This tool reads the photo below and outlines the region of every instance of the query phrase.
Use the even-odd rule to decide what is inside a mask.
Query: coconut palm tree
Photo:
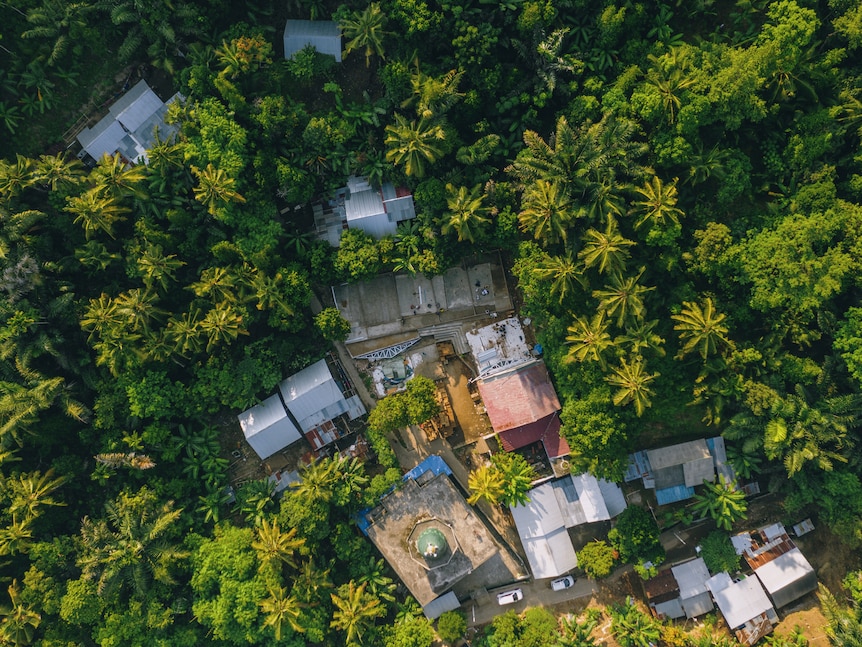
[[[646,268],[642,268],[636,276],[625,278],[620,274],[616,273],[611,276],[610,284],[605,286],[605,290],[597,290],[593,292],[593,297],[600,299],[599,309],[611,317],[616,315],[618,327],[623,328],[626,322],[633,321],[638,322],[642,320],[645,312],[643,297],[645,293],[655,289],[655,287],[645,287],[638,283]]]
[[[520,228],[525,232],[530,233],[545,246],[567,241],[568,230],[577,216],[571,202],[559,185],[545,180],[537,180],[525,189],[522,199],[521,210],[519,214]]]
[[[96,190],[115,198],[121,198],[129,196],[136,197],[143,200],[147,198],[147,192],[142,185],[147,177],[147,167],[143,165],[135,166],[129,166],[122,158],[118,152],[112,156],[106,154],[99,161],[97,165],[90,174],[90,178],[94,183]]]
[[[115,224],[122,220],[123,215],[129,212],[129,209],[123,206],[117,197],[105,195],[97,188],[90,190],[79,196],[70,197],[64,210],[75,216],[74,223],[80,223],[88,240],[98,231],[102,231],[112,238],[115,238],[113,229]]]
[[[727,316],[716,311],[712,299],[707,296],[702,305],[695,302],[683,302],[683,308],[679,314],[671,315],[672,319],[678,322],[673,329],[680,331],[680,338],[684,343],[678,354],[677,358],[682,358],[696,349],[704,360],[724,349],[728,349],[732,346],[727,337],[729,329],[725,322]]]
[[[134,288],[121,293],[114,301],[117,308],[116,313],[123,321],[126,327],[133,332],[148,333],[150,329],[150,325],[167,313],[155,306],[158,299],[158,295],[148,289]]]
[[[471,493],[467,500],[470,505],[475,505],[482,499],[493,505],[498,504],[502,499],[504,491],[504,487],[503,478],[499,471],[492,466],[487,464],[481,466],[470,472],[468,479],[468,487]]]
[[[269,597],[260,602],[261,609],[265,615],[264,626],[273,628],[276,642],[280,641],[284,627],[288,626],[295,632],[303,633],[306,629],[298,622],[302,605],[282,587],[279,586],[269,589]]]
[[[481,185],[477,184],[471,189],[462,186],[457,189],[450,183],[446,185],[448,213],[443,216],[442,233],[447,234],[454,230],[457,234],[458,240],[474,243],[481,234],[483,227],[491,222],[487,215],[490,209],[483,204],[485,196],[481,192]]]
[[[369,593],[376,598],[390,602],[395,602],[394,592],[396,588],[394,581],[386,575],[386,562],[382,559],[375,559],[373,556],[368,559],[358,580],[359,584],[366,585]]]
[[[668,116],[669,123],[674,123],[681,104],[680,93],[695,84],[695,79],[685,77],[685,71],[687,64],[682,48],[673,47],[670,52],[660,57],[650,54],[648,59],[652,65],[647,73],[646,83],[654,87],[661,97],[663,106]]]
[[[294,555],[304,547],[305,539],[297,536],[297,528],[292,528],[284,533],[277,522],[264,519],[256,529],[256,538],[252,545],[261,561],[261,569],[277,569],[282,564],[286,564],[291,567],[295,567]]]
[[[628,346],[628,353],[633,356],[642,355],[642,351],[649,349],[661,357],[665,356],[665,351],[663,347],[665,340],[656,333],[654,331],[658,324],[658,320],[636,322],[633,326],[626,327],[625,333],[615,339],[614,342],[622,347]]]
[[[413,95],[400,104],[402,108],[414,105],[418,117],[423,118],[441,117],[464,95],[456,90],[463,76],[464,71],[451,70],[440,77],[434,77],[426,74],[419,69],[418,62],[416,71],[411,77],[411,83]]]
[[[3,479],[3,486],[11,499],[7,511],[15,519],[32,519],[38,517],[42,506],[63,506],[67,504],[56,500],[50,495],[66,482],[67,478],[63,476],[54,478],[53,468],[43,474],[39,471],[19,475]]]
[[[736,487],[736,481],[726,482],[724,475],[719,475],[719,483],[704,482],[702,492],[695,495],[692,510],[704,516],[709,516],[714,520],[719,528],[730,531],[734,522],[747,518],[747,505],[744,492]]]
[[[97,581],[99,593],[106,595],[128,586],[134,594],[143,595],[152,580],[170,585],[176,583],[171,571],[189,552],[181,548],[174,538],[182,510],[173,508],[173,502],[159,503],[154,493],[144,487],[137,493],[124,492],[106,505],[107,518],[94,521],[85,516],[81,530],[81,549],[77,562],[84,578]]]
[[[388,34],[384,29],[386,18],[377,2],[372,2],[363,11],[355,11],[346,19],[340,25],[343,35],[348,41],[345,47],[345,55],[359,49],[364,49],[366,61],[366,67],[370,67],[370,61],[372,54],[384,59],[384,39]]]
[[[146,287],[149,292],[155,285],[161,288],[162,292],[166,292],[171,281],[175,280],[175,274],[178,269],[185,265],[184,261],[179,260],[175,254],[164,255],[161,245],[149,244],[136,259],[136,264]]]
[[[600,273],[621,274],[625,271],[626,263],[630,253],[628,248],[635,246],[635,242],[627,239],[620,233],[615,218],[608,218],[604,232],[591,228],[584,235],[582,248],[578,255],[587,268],[596,267]]]
[[[198,178],[198,186],[194,187],[193,191],[195,199],[207,206],[209,215],[216,216],[220,211],[220,207],[232,202],[245,203],[245,198],[233,189],[236,180],[228,176],[224,170],[216,168],[210,162],[204,170],[191,166],[192,173]]]
[[[439,124],[435,124],[427,119],[422,119],[418,121],[409,121],[400,114],[395,114],[395,125],[387,125],[385,142],[388,148],[386,152],[386,160],[398,165],[403,164],[406,175],[420,177],[424,176],[426,162],[433,163],[444,154],[443,142],[445,138],[445,132]]]
[[[366,592],[366,584],[358,585],[351,579],[348,583],[339,587],[337,594],[330,594],[331,600],[335,608],[330,626],[344,633],[346,644],[356,643],[362,643],[362,637],[365,632],[373,623],[375,619],[385,614],[385,609],[380,601]]]
[[[33,165],[33,161],[17,153],[15,163],[4,160],[0,160],[0,197],[4,200],[8,200],[16,196],[23,190],[31,186],[35,182]]]
[[[678,199],[676,185],[679,178],[675,178],[670,184],[665,184],[655,175],[640,187],[635,187],[635,192],[644,199],[633,202],[631,213],[636,216],[635,229],[639,228],[649,222],[652,227],[659,226],[664,227],[671,223],[678,226],[679,220],[684,214],[682,210],[676,207]]]
[[[234,304],[238,301],[238,276],[228,268],[220,267],[210,267],[201,272],[200,280],[189,285],[187,289],[192,290],[196,296],[208,299],[214,303],[224,302]]]
[[[216,305],[199,321],[200,330],[207,335],[208,340],[206,348],[207,352],[211,351],[216,346],[223,343],[228,343],[241,335],[247,335],[248,333],[243,324],[244,318],[242,313],[233,306],[227,303],[221,303]]]
[[[165,338],[172,346],[175,353],[185,356],[199,352],[203,347],[206,334],[201,325],[200,311],[193,308],[189,312],[184,313],[177,318],[172,316],[168,321],[165,330]]]
[[[33,531],[31,525],[31,520],[23,520],[21,521],[15,521],[0,528],[0,556],[15,555],[28,552],[30,546],[33,542]]]
[[[650,398],[655,393],[647,386],[658,377],[658,373],[651,374],[646,371],[646,365],[642,358],[636,357],[630,364],[625,358],[621,359],[619,367],[612,369],[612,374],[605,378],[608,383],[618,388],[613,397],[614,404],[618,406],[633,403],[638,416],[642,415],[646,408],[651,406]]]
[[[332,500],[334,493],[334,487],[340,477],[338,466],[338,461],[328,458],[324,458],[315,461],[303,469],[300,474],[300,482],[291,484],[301,498],[328,503]]]
[[[550,295],[558,297],[560,304],[575,291],[575,283],[585,290],[588,286],[584,273],[584,265],[573,258],[571,250],[567,250],[563,256],[549,256],[534,269],[534,273],[544,279],[551,280]]]
[[[818,598],[821,604],[821,609],[828,623],[824,631],[832,647],[857,647],[862,644],[862,609],[857,601],[853,601],[850,607],[846,607],[840,604],[824,584],[819,584]]]
[[[597,361],[604,370],[606,366],[605,353],[613,347],[614,343],[608,331],[609,325],[606,319],[605,312],[600,311],[589,320],[583,317],[578,317],[568,329],[569,333],[566,337],[566,343],[570,345],[566,356],[567,360],[584,361]]]
[[[56,155],[41,155],[34,168],[33,173],[34,183],[41,184],[52,191],[56,191],[60,188],[67,188],[77,186],[84,180],[84,166],[78,159],[67,160],[65,153]]]
[[[0,606],[0,643],[17,646],[25,646],[33,643],[34,633],[41,623],[41,615],[25,604],[21,599],[17,580],[13,580],[7,589],[10,600],[9,604]]]

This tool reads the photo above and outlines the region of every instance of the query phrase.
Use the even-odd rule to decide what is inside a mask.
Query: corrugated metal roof
[[[429,620],[433,621],[440,617],[444,612],[456,610],[460,607],[460,603],[455,593],[451,591],[433,600],[423,607],[423,613]]]
[[[674,599],[670,600],[653,605],[656,613],[663,617],[674,619],[685,617],[685,613],[678,597]]]
[[[528,539],[522,541],[534,578],[541,579],[557,577],[571,570],[577,566],[577,557],[567,530],[563,527],[546,536]]]
[[[545,366],[543,362],[536,362],[514,370],[478,381],[477,385],[493,428],[498,433],[540,420],[560,409],[560,403]]]
[[[109,108],[109,113],[129,131],[134,132],[139,128],[160,109],[165,105],[152,90],[142,79]]]
[[[708,590],[714,594],[732,585],[733,582],[730,576],[727,572],[720,572],[708,579],[705,584]]]
[[[601,492],[598,481],[594,476],[584,473],[585,474],[573,475],[570,477],[574,484],[587,523],[591,523],[611,519]]]
[[[285,447],[301,439],[303,437],[290,420],[277,394],[273,395],[238,416],[238,419],[244,435],[249,444],[262,460]]]
[[[279,389],[289,410],[299,423],[303,431],[308,431],[325,421],[333,418],[348,410],[348,406],[340,389],[331,374],[325,360],[321,360],[279,383]]]
[[[612,518],[620,514],[626,509],[627,505],[624,494],[620,487],[615,483],[610,482],[600,478],[598,482],[609,516]]]
[[[772,605],[757,577],[751,576],[718,591],[713,591],[716,603],[725,619],[729,628],[734,629],[743,625],[750,620],[773,609]]]
[[[355,223],[355,221],[380,215],[385,213],[382,199],[378,191],[369,188],[364,190],[349,193],[345,200],[345,212],[348,223]]]
[[[687,618],[691,619],[710,612],[714,610],[714,604],[709,592],[704,593],[685,599],[681,599],[681,604]]]
[[[561,528],[565,529],[565,524],[552,483],[545,483],[527,492],[530,499],[528,503],[511,507],[512,514],[522,540],[546,536]]]
[[[571,451],[567,441],[560,434],[561,423],[558,415],[555,413],[529,424],[499,433],[500,442],[506,451],[512,451],[541,440],[547,454],[550,459],[568,455]]]
[[[658,505],[664,505],[681,501],[694,497],[694,489],[683,485],[679,485],[668,488],[656,489],[656,497]]]
[[[817,588],[817,583],[814,569],[798,548],[794,548],[793,550],[778,556],[754,571],[757,577],[775,601],[776,606],[781,607]],[[803,586],[793,586],[800,582]]]
[[[715,471],[713,459],[710,455],[703,458],[693,460],[685,463],[683,466],[685,485],[689,487],[693,487],[702,485],[704,481],[713,482],[715,479]]]
[[[672,567],[672,570],[680,589],[680,596],[683,600],[694,597],[707,592],[706,582],[710,579],[710,575],[703,558],[698,558]]]
[[[708,447],[705,440],[701,439],[670,446],[646,451],[650,464],[654,470],[660,470],[670,466],[679,465],[692,461],[704,458],[711,458]]]
[[[337,22],[331,21],[287,20],[284,35],[284,42],[285,58],[290,58],[297,52],[303,49],[308,45],[312,45],[320,53],[334,56],[337,62],[341,62],[342,58],[341,39],[340,31]]]
[[[112,156],[117,150],[126,133],[120,124],[109,115],[100,120],[92,129],[85,129],[76,137],[82,146],[91,157],[97,161],[106,155]]]

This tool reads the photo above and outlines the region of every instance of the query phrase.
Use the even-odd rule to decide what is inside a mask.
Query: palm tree
[[[293,596],[289,595],[284,587],[269,588],[269,596],[260,603],[261,609],[266,615],[264,626],[273,628],[276,642],[281,640],[283,628],[287,625],[295,632],[303,633],[306,629],[298,622],[302,606]]]
[[[16,161],[12,163],[5,160],[0,160],[0,198],[8,200],[18,195],[21,191],[30,186],[35,182],[33,170],[33,161],[19,154],[16,154]]]
[[[849,608],[840,604],[825,585],[820,582],[818,596],[823,614],[828,622],[825,632],[832,647],[857,647],[862,644],[862,610],[858,601],[854,600]]]
[[[379,599],[365,593],[366,584],[357,585],[351,579],[348,584],[340,586],[337,593],[330,594],[331,600],[335,608],[330,626],[344,633],[346,645],[356,642],[362,643],[362,635],[376,618],[385,614],[385,609]]]
[[[90,178],[94,183],[96,190],[115,198],[121,198],[130,196],[142,199],[147,199],[147,191],[139,185],[147,179],[147,167],[142,165],[138,166],[129,166],[122,158],[118,152],[112,156],[106,154],[99,161],[96,167],[90,174]]]
[[[470,472],[468,479],[468,487],[471,493],[467,500],[470,505],[475,505],[482,499],[493,505],[498,504],[502,499],[504,491],[503,477],[497,469],[490,465],[485,464]]]
[[[117,316],[121,318],[128,329],[134,332],[149,333],[151,323],[167,313],[154,305],[159,297],[148,289],[134,288],[118,295],[115,300]]]
[[[439,124],[434,124],[426,119],[408,122],[401,114],[395,114],[395,125],[387,125],[385,142],[388,147],[386,154],[386,160],[396,164],[404,164],[405,173],[409,176],[423,177],[425,173],[425,162],[433,163],[445,153],[442,143],[445,139],[445,132]]]
[[[230,269],[222,267],[211,267],[202,271],[199,281],[193,283],[187,287],[194,292],[196,296],[210,299],[214,303],[226,302],[233,304],[237,302],[237,277]]]
[[[605,378],[608,383],[619,388],[613,397],[614,404],[618,406],[633,403],[637,415],[641,416],[647,407],[651,406],[650,397],[655,394],[648,386],[659,374],[647,374],[645,362],[639,357],[630,363],[623,357],[619,367],[612,369],[612,374]]]
[[[556,646],[557,647],[596,647],[597,643],[592,637],[592,633],[599,624],[596,618],[588,616],[583,622],[579,622],[577,618],[572,614],[568,614],[562,618],[562,634]]]
[[[672,315],[672,319],[678,322],[673,329],[680,331],[680,339],[685,343],[676,357],[681,358],[696,349],[705,361],[708,356],[731,346],[727,336],[729,329],[725,323],[726,315],[716,312],[711,298],[707,297],[704,301],[702,306],[695,302],[683,302],[683,308],[679,314]]]
[[[418,69],[417,62],[417,70],[411,77],[411,83],[413,95],[400,104],[402,108],[415,104],[417,116],[423,118],[441,117],[454,105],[463,94],[456,91],[463,76],[463,71],[451,70],[439,78],[428,75]]]
[[[593,297],[600,299],[599,309],[610,316],[617,315],[617,326],[623,328],[626,322],[633,320],[637,322],[643,319],[645,308],[643,301],[643,295],[647,292],[655,289],[655,287],[645,287],[638,283],[646,268],[642,268],[637,276],[624,278],[618,273],[612,275],[610,285],[606,285],[604,290],[593,291]]]
[[[581,317],[576,318],[573,324],[567,328],[569,333],[566,337],[566,343],[571,345],[567,352],[566,359],[580,362],[587,361],[597,361],[604,370],[606,366],[605,353],[615,345],[608,331],[609,325],[605,317],[605,312],[599,311],[591,320]]]
[[[660,627],[653,618],[643,612],[630,601],[624,605],[615,605],[610,608],[611,622],[611,631],[614,637],[622,647],[652,647],[660,642],[661,632]]]
[[[14,521],[0,528],[0,555],[5,556],[28,552],[29,548],[33,541],[33,532],[31,526],[31,520]]]
[[[321,591],[330,590],[333,586],[330,576],[330,569],[319,569],[311,558],[303,563],[298,572],[294,578],[294,592],[303,602],[311,604],[318,602]]]
[[[122,492],[117,499],[106,504],[107,519],[93,521],[86,516],[82,522],[81,539],[82,548],[77,560],[84,578],[97,581],[100,594],[108,594],[129,585],[134,593],[143,596],[151,580],[170,585],[176,583],[171,572],[176,564],[187,557],[189,553],[177,545],[173,539],[182,510],[173,508],[173,502],[159,504],[154,493],[144,487],[137,493]]]
[[[384,58],[384,39],[388,34],[384,30],[386,17],[381,10],[379,3],[373,2],[363,10],[353,12],[350,17],[344,20],[340,26],[344,36],[348,41],[345,47],[345,55],[355,50],[365,48],[366,67],[370,66],[371,56],[375,54],[382,59]]]
[[[614,340],[614,343],[621,346],[628,346],[628,353],[633,356],[642,355],[642,351],[649,349],[661,357],[665,356],[665,351],[663,347],[665,340],[656,333],[654,331],[658,324],[658,320],[636,322],[633,326],[626,327],[625,333]]]
[[[525,458],[519,454],[511,452],[500,452],[491,457],[492,464],[499,472],[503,481],[503,494],[500,502],[507,506],[525,505],[530,502],[527,493],[538,476],[532,466],[528,464]]]
[[[564,256],[549,256],[535,268],[534,273],[542,278],[551,280],[550,295],[558,297],[561,304],[570,295],[574,293],[576,283],[586,290],[588,286],[583,272],[584,266],[572,257],[571,250],[567,250]]]
[[[377,598],[390,602],[395,602],[394,593],[396,586],[392,579],[385,574],[386,568],[386,562],[382,559],[376,559],[372,556],[368,560],[362,573],[358,579],[358,583],[367,586],[369,594]]]
[[[685,57],[680,55],[683,50],[678,47],[673,47],[670,52],[660,57],[650,54],[647,59],[653,64],[647,73],[646,82],[657,90],[662,99],[663,106],[668,116],[669,123],[673,123],[681,106],[681,100],[677,94],[695,84],[694,80],[683,76],[686,65]]]
[[[199,352],[203,347],[203,340],[207,336],[201,325],[200,312],[193,308],[190,312],[184,313],[178,318],[172,317],[168,320],[165,333],[166,340],[173,345],[174,352],[183,356]]]
[[[608,273],[613,274],[622,274],[626,267],[626,261],[630,254],[628,248],[634,246],[635,242],[627,239],[620,233],[615,218],[608,218],[604,233],[591,227],[585,234],[582,248],[578,255],[583,261],[587,269],[596,266],[600,274]]]
[[[174,275],[179,268],[186,264],[177,258],[175,254],[165,255],[160,245],[149,244],[136,259],[136,264],[146,287],[148,291],[156,284],[166,293],[170,281],[174,280]]]
[[[220,205],[234,202],[245,203],[245,198],[232,188],[235,183],[235,179],[228,176],[224,170],[216,168],[209,162],[204,171],[195,166],[191,167],[192,172],[198,179],[198,186],[194,187],[193,192],[196,200],[207,206],[208,213],[214,217],[218,214]]]
[[[297,536],[297,528],[291,528],[287,532],[283,532],[276,521],[271,521],[264,519],[256,529],[257,538],[252,544],[261,561],[261,569],[277,569],[282,563],[295,568],[294,554],[302,549],[305,543],[305,539]]]
[[[524,191],[521,208],[519,215],[520,226],[523,231],[532,233],[535,239],[540,241],[545,246],[559,242],[566,242],[569,228],[576,216],[569,199],[561,189],[560,185],[543,180],[537,180]]]
[[[201,331],[207,335],[208,341],[206,348],[207,352],[220,343],[227,343],[237,338],[240,334],[247,335],[248,331],[243,326],[243,314],[228,303],[222,303],[213,307],[204,317],[199,324]]]
[[[89,332],[91,342],[94,335],[104,338],[112,334],[112,332],[123,326],[125,319],[124,314],[120,312],[117,302],[106,294],[102,293],[98,299],[90,299],[89,304],[80,321],[80,325],[83,330]]]
[[[643,200],[633,202],[631,213],[637,216],[635,228],[639,228],[648,222],[653,226],[665,226],[671,223],[678,226],[680,217],[684,215],[681,209],[676,207],[678,199],[676,185],[678,178],[674,179],[669,185],[663,183],[655,174],[649,181],[645,182],[643,186],[635,188],[635,192],[641,196]]]
[[[9,605],[0,606],[0,643],[18,646],[26,646],[33,642],[35,629],[39,627],[41,620],[41,615],[22,602],[17,580],[13,580],[7,589],[10,600]]]
[[[705,481],[703,485],[703,493],[695,495],[692,509],[703,516],[710,516],[716,523],[719,528],[730,531],[734,522],[747,518],[747,505],[744,492],[737,488],[735,480],[728,483],[723,475],[719,475],[719,483],[712,483]]]
[[[323,503],[329,503],[334,495],[334,487],[340,477],[338,466],[338,461],[328,458],[324,458],[315,461],[304,468],[300,474],[300,481],[291,485],[300,497],[308,500],[319,501]]]
[[[35,183],[44,185],[52,191],[56,191],[60,188],[64,188],[76,186],[82,182],[84,175],[84,167],[78,159],[67,160],[64,153],[56,155],[41,155],[35,166],[33,173],[33,179]]]
[[[450,183],[446,185],[448,213],[444,216],[444,220],[441,231],[444,235],[454,230],[457,234],[459,241],[475,242],[483,227],[491,221],[487,216],[490,209],[483,205],[485,196],[480,193],[481,185],[477,184],[471,189],[462,186],[457,189]]]
[[[97,189],[92,189],[79,196],[70,197],[64,210],[75,215],[74,223],[80,223],[84,230],[87,239],[100,230],[114,239],[113,227],[129,209],[121,205],[119,199],[113,196],[107,196]]]
[[[20,474],[16,477],[3,480],[3,485],[11,499],[7,512],[12,515],[13,520],[18,518],[19,513],[23,513],[23,519],[32,519],[40,515],[39,508],[43,506],[62,506],[67,504],[55,500],[50,495],[67,481],[65,476],[53,478],[54,474],[53,469],[49,469],[44,475],[39,471],[26,474]]]

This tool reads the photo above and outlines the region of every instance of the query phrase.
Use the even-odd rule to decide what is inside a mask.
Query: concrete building
[[[597,479],[588,474],[568,476],[541,484],[527,493],[530,502],[510,508],[533,575],[535,579],[553,578],[568,572],[577,566],[575,550],[568,529],[576,526],[608,520],[622,512],[626,506],[624,495],[616,484]]]
[[[708,580],[706,585],[710,591],[730,630],[742,645],[753,645],[762,638],[771,633],[778,621],[776,612],[757,577],[749,577],[734,583],[727,573],[720,573]]]
[[[154,146],[157,140],[165,141],[173,137],[178,130],[178,125],[167,125],[164,121],[164,117],[170,104],[183,96],[177,93],[166,102],[162,102],[145,81],[141,80],[111,106],[107,115],[91,128],[85,128],[78,134],[77,138],[83,149],[79,155],[80,159],[87,155],[97,162],[105,155],[112,156],[119,153],[125,162],[135,164],[148,162],[147,151]]]
[[[738,554],[742,555],[768,593],[776,608],[781,608],[817,589],[817,578],[814,569],[787,533],[783,524],[777,523],[752,532],[739,534],[731,538]]]
[[[373,542],[429,617],[436,617],[455,603],[452,588],[468,580],[471,591],[499,586],[525,575],[499,568],[499,556],[503,550],[480,518],[449,479],[451,471],[440,456],[431,456],[406,475],[401,487],[384,496],[377,507],[367,512],[360,522],[360,528]]]
[[[283,38],[285,59],[289,59],[295,54],[310,45],[316,49],[319,53],[333,56],[337,62],[342,62],[341,34],[337,23],[333,21],[287,20]]]

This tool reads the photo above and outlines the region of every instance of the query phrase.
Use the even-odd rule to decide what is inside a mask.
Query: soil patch
[[[443,368],[446,387],[452,406],[457,425],[456,433],[448,439],[453,447],[473,443],[493,431],[487,416],[481,406],[477,391],[474,385],[468,384],[473,375],[465,363],[464,359],[457,356],[449,357]]]

